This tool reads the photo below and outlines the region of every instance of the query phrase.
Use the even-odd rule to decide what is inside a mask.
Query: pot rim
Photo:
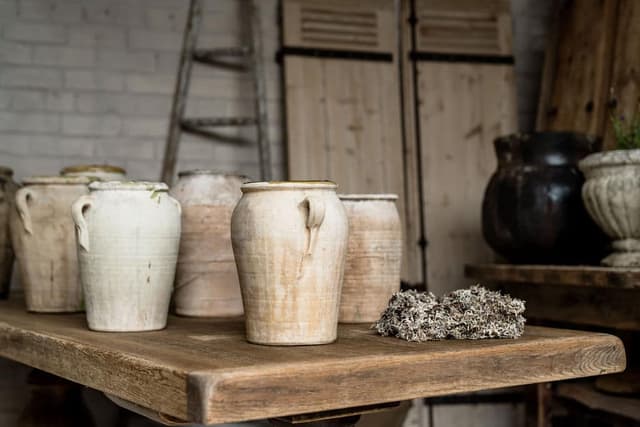
[[[604,167],[610,167],[632,165],[640,165],[640,149],[632,149],[630,150],[613,150],[594,153],[587,156],[579,162],[580,169],[584,171],[587,170]]]
[[[88,177],[84,176],[31,176],[23,179],[22,182],[25,185],[87,185],[91,183],[92,179]]]
[[[202,175],[216,176],[231,177],[235,177],[247,180],[250,178],[243,174],[235,172],[226,172],[213,169],[191,169],[189,170],[179,171],[178,174],[179,178],[191,176]]]
[[[136,191],[165,192],[169,189],[166,183],[161,182],[139,181],[104,181],[106,182],[94,181],[89,186],[90,191]]]
[[[298,181],[262,181],[248,182],[241,185],[241,189],[243,193],[254,191],[283,190],[337,190],[337,184],[331,181],[305,180],[300,180]]]
[[[101,172],[114,173],[119,174],[126,175],[126,170],[120,167],[107,164],[80,164],[78,165],[73,165],[65,167],[60,171],[60,175],[64,175],[76,173],[97,172]]]
[[[338,194],[339,200],[348,201],[398,201],[398,195],[390,193],[382,193],[378,194],[376,193],[368,194],[364,194]]]

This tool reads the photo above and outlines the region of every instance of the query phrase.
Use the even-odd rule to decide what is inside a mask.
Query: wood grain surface
[[[22,303],[2,301],[0,305],[0,355],[108,393],[173,417],[199,423],[223,423],[315,412],[432,396],[619,372],[626,366],[624,348],[619,339],[607,334],[529,327],[522,338],[517,340],[453,341],[414,343],[378,336],[365,325],[341,325],[338,342],[329,345],[300,347],[276,347],[253,345],[245,342],[242,320],[191,319],[171,317],[167,330],[147,333],[98,333],[87,330],[84,315],[38,315],[25,313]]]
[[[538,265],[488,264],[472,264],[465,266],[465,276],[480,282],[487,282],[500,283],[505,282],[512,283],[545,284],[591,287],[618,288],[640,288],[640,268],[618,268],[594,266],[572,266]]]

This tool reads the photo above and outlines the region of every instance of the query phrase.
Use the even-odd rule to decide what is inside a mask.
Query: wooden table
[[[487,286],[496,287],[527,301],[527,318],[581,325],[605,327],[629,331],[640,331],[640,269],[615,268],[592,266],[521,265],[499,264],[477,264],[465,266],[465,276]]]
[[[596,375],[622,371],[625,366],[625,350],[617,337],[605,334],[536,327],[527,327],[524,337],[515,340],[451,341],[413,343],[378,336],[365,325],[341,325],[337,342],[331,345],[299,347],[271,347],[248,344],[244,339],[242,320],[190,319],[171,316],[167,330],[144,333],[98,333],[87,330],[83,314],[61,315],[27,314],[20,302],[4,301],[0,303],[0,355],[104,392],[173,418],[198,423],[234,422],[360,407],[402,400]]]

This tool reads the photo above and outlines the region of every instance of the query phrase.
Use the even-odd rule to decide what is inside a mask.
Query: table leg
[[[354,427],[358,421],[361,416],[357,415],[353,416],[335,419],[313,421],[306,423],[292,422],[282,419],[270,419],[271,424],[275,427],[289,427],[293,426],[308,427]]]

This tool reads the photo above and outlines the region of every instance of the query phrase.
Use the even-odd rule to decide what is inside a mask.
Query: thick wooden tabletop
[[[505,283],[545,284],[590,287],[640,289],[640,268],[618,268],[594,266],[530,265],[497,264],[474,264],[465,266],[465,276],[482,282]]]
[[[0,301],[0,355],[119,397],[163,414],[197,423],[223,423],[324,411],[416,398],[596,375],[622,371],[625,366],[624,348],[618,338],[606,334],[533,327],[527,327],[524,337],[515,340],[449,341],[414,343],[378,336],[365,325],[341,325],[337,342],[329,345],[300,347],[271,347],[248,344],[244,339],[242,320],[191,319],[171,317],[167,330],[147,333],[98,333],[87,330],[83,314],[47,315],[25,313],[21,303]]]

